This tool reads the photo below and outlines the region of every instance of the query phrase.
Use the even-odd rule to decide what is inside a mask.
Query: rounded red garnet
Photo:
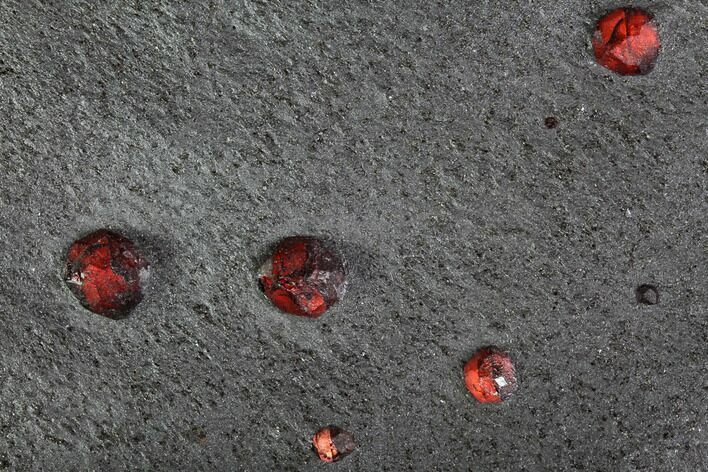
[[[464,368],[465,383],[468,389],[477,400],[483,403],[499,403],[508,398],[516,390],[517,384],[514,366],[508,354],[494,347],[488,347],[480,350],[467,362]]]
[[[131,241],[120,235],[107,230],[99,230],[74,242],[68,251],[65,278],[68,286],[85,308],[112,319],[124,318],[142,299],[142,286],[148,274],[148,264]]]
[[[316,318],[343,297],[346,288],[344,264],[327,242],[311,237],[291,237],[285,239],[278,244],[272,255],[263,266],[259,275],[261,287],[267,297],[280,309],[290,314]]]
[[[651,71],[660,48],[660,38],[655,24],[650,14],[640,9],[634,8],[618,8],[605,15],[598,21],[596,31],[592,39],[592,44],[597,62],[601,65],[621,75],[638,75],[645,74]]]
[[[348,432],[336,426],[328,426],[317,431],[313,437],[313,445],[318,454],[319,458],[323,461],[328,462],[336,462],[353,451],[356,446],[353,436]]]
[[[641,304],[650,305],[655,305],[659,303],[659,294],[658,290],[655,286],[648,284],[643,284],[636,288],[636,294],[637,302]]]

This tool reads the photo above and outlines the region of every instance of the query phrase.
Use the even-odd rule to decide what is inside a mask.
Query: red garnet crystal
[[[655,286],[648,284],[644,284],[639,286],[636,290],[636,294],[637,302],[641,304],[650,305],[655,305],[659,303],[659,295],[658,290]]]
[[[68,251],[65,280],[72,292],[87,309],[112,319],[124,318],[142,299],[142,286],[148,274],[148,264],[131,241],[120,235],[107,230],[99,230],[74,242]]]
[[[353,451],[356,446],[353,437],[350,433],[335,426],[328,426],[317,431],[313,438],[313,445],[318,454],[319,458],[323,461],[328,462],[336,462]]]
[[[640,9],[634,8],[620,8],[614,10],[601,18],[598,22],[596,31],[592,39],[592,44],[597,62],[601,65],[621,75],[638,75],[648,73],[652,68],[660,48],[659,34],[650,14]]]
[[[464,368],[465,383],[468,389],[476,399],[482,403],[499,403],[508,398],[516,390],[517,384],[514,366],[508,354],[494,347],[480,349],[467,363]]]
[[[343,296],[346,288],[344,264],[325,241],[309,237],[291,237],[285,239],[278,244],[272,256],[262,267],[259,278],[262,289],[267,297],[280,309],[290,314],[315,318],[322,314]]]

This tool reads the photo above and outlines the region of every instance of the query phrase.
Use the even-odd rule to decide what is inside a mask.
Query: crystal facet
[[[313,441],[313,445],[318,454],[319,458],[323,461],[328,462],[336,462],[350,453],[355,449],[356,445],[353,436],[348,432],[336,426],[331,425],[321,429],[314,434]]]
[[[280,242],[271,256],[262,267],[259,276],[261,287],[267,297],[281,310],[294,315],[317,318],[343,297],[346,287],[344,264],[331,247],[325,241],[310,237],[289,237]]]
[[[68,251],[65,275],[65,282],[84,307],[98,314],[114,319],[124,318],[142,300],[142,289],[148,273],[148,264],[131,240],[108,230],[99,230],[74,242]]]
[[[464,366],[464,375],[467,388],[477,400],[483,403],[498,403],[508,398],[516,390],[517,384],[514,366],[508,354],[494,347],[480,349]]]
[[[605,15],[598,21],[595,34],[592,39],[592,44],[597,63],[621,75],[641,75],[650,72],[658,55],[660,47],[660,38],[656,27],[650,14],[640,9],[634,8],[618,8]]]

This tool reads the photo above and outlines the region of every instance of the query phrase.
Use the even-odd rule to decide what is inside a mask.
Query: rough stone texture
[[[708,416],[707,119],[708,6],[703,1],[637,2],[656,16],[663,50],[651,75],[622,78],[595,64],[589,44],[597,18],[618,4],[609,0],[393,2],[343,1],[4,1],[0,4],[0,284],[0,468],[11,470],[324,470],[309,441],[321,424],[338,424],[355,434],[359,449],[331,470],[553,470],[692,471],[708,469]],[[255,271],[272,244],[291,234],[323,235],[340,242],[351,265],[348,297],[317,321],[283,315],[259,293]],[[62,282],[63,257],[74,238],[104,226],[120,231],[140,245],[152,266],[151,289],[128,321],[116,322],[86,313]],[[493,343],[508,350],[516,362],[520,390],[503,407],[479,405],[465,389],[461,368],[478,347]],[[661,305],[637,305],[634,289],[648,280],[661,290]],[[545,129],[544,116],[559,118],[557,129]]]

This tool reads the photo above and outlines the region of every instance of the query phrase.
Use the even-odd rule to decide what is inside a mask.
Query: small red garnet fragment
[[[636,298],[638,303],[648,305],[655,305],[659,303],[659,294],[658,290],[655,286],[648,284],[643,284],[636,288]]]
[[[262,267],[259,276],[261,287],[266,296],[282,311],[295,315],[316,318],[343,297],[346,288],[345,271],[344,265],[331,246],[325,241],[310,237],[291,237],[283,240],[276,247],[272,255]]]
[[[508,354],[494,347],[488,347],[480,350],[467,362],[464,368],[464,375],[467,388],[480,403],[499,403],[508,398],[516,390],[517,384],[514,366]]]
[[[142,300],[142,287],[148,274],[148,264],[129,239],[108,230],[99,230],[74,242],[68,251],[65,278],[67,285],[84,307],[98,314],[114,319],[124,318]]]
[[[605,15],[598,21],[595,34],[592,39],[592,44],[597,62],[601,65],[621,75],[643,75],[651,71],[660,48],[660,38],[655,24],[650,14],[640,9],[634,8],[618,8]]]
[[[348,432],[336,426],[331,425],[321,429],[314,434],[313,441],[313,445],[318,454],[319,458],[323,461],[328,462],[336,462],[350,453],[355,449],[356,445],[353,436]]]

